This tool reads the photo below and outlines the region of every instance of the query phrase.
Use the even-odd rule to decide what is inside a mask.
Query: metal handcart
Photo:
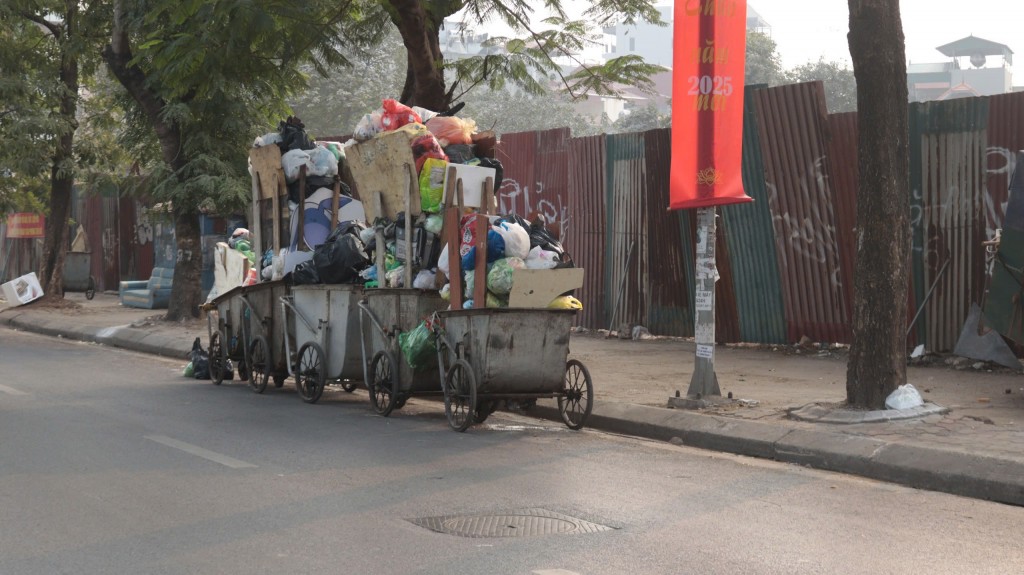
[[[563,421],[571,429],[581,429],[592,411],[593,387],[591,377],[586,367],[576,359],[567,360],[570,330],[575,310],[490,308],[486,309],[454,310],[438,312],[435,324],[439,372],[443,385],[445,411],[450,427],[457,431],[464,431],[470,424],[483,422],[497,407],[502,400],[538,399],[556,397]]]
[[[364,380],[369,391],[371,403],[378,414],[387,416],[395,409],[401,409],[412,395],[441,394],[441,385],[432,364],[415,371],[404,356],[398,343],[400,333],[413,331],[422,321],[448,305],[437,291],[408,288],[378,288],[367,289],[363,300],[359,302],[362,352],[364,368]]]
[[[356,320],[356,305],[363,293],[363,286],[343,284],[330,285],[319,284],[292,286],[290,295],[280,298],[281,310],[292,329],[285,330],[285,356],[296,358],[288,366],[289,372],[295,379],[295,386],[302,399],[308,403],[317,403],[329,381],[339,382],[346,392],[353,392],[364,373],[361,357],[360,334],[359,324]],[[293,342],[297,349],[293,357]]]
[[[288,327],[286,317],[276,304],[280,299],[288,294],[289,286],[283,281],[275,281],[233,288],[212,301],[216,313],[208,314],[209,352],[213,383],[218,386],[223,380],[223,366],[229,358],[239,364],[239,379],[248,379],[250,387],[257,393],[263,393],[271,377],[276,387],[281,387],[290,371],[289,356],[286,352],[284,338]],[[217,328],[212,327],[216,316]]]
[[[96,287],[96,281],[90,272],[91,268],[91,252],[78,252],[70,251],[65,253],[65,261],[63,269],[62,281],[64,290],[69,291],[79,291],[84,292],[87,299],[92,300],[95,295]]]

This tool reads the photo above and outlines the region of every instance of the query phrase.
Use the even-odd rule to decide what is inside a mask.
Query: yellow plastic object
[[[576,298],[572,296],[562,296],[554,299],[548,306],[548,308],[555,309],[564,309],[583,310],[583,304]]]

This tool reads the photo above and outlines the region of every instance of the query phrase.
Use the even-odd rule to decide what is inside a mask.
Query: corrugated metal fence
[[[744,187],[756,202],[720,208],[718,262],[721,278],[716,289],[717,337],[720,342],[794,342],[805,336],[817,341],[849,343],[854,266],[857,189],[857,113],[828,115],[820,82],[747,90],[743,150]],[[541,212],[558,222],[565,247],[586,271],[580,324],[590,328],[618,328],[624,325],[643,325],[656,334],[692,336],[694,221],[691,211],[667,212],[670,130],[575,138],[565,129],[505,135],[499,149],[508,180],[499,193],[504,211]],[[924,306],[911,339],[939,352],[954,346],[971,302],[981,302],[987,281],[982,241],[1001,225],[1016,151],[1024,147],[1024,92],[997,96],[909,105],[911,148],[910,173],[913,245],[911,307]]]

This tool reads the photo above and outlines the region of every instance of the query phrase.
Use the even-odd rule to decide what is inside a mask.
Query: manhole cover
[[[479,538],[512,537],[582,533],[592,533],[611,530],[611,527],[568,516],[542,509],[527,509],[517,511],[494,514],[445,516],[411,519],[412,523],[436,532],[465,537]]]

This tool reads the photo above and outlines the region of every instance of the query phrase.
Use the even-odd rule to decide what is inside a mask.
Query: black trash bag
[[[234,370],[233,363],[230,359],[226,359],[222,372],[222,381],[230,381],[234,379]]]
[[[315,264],[312,260],[307,260],[296,265],[292,272],[288,273],[284,280],[291,285],[311,285],[321,283],[320,277]]]
[[[208,352],[203,348],[200,337],[196,337],[194,341],[190,355],[190,359],[193,366],[193,377],[196,379],[211,379],[211,377]]]
[[[297,179],[291,183],[287,183],[288,199],[293,203],[299,203],[301,194],[302,199],[307,198],[321,188],[329,188],[333,190],[334,186],[334,176],[306,176],[305,183],[305,191],[303,196],[300,190],[301,179]],[[341,194],[347,196],[351,196],[351,193],[347,185],[341,182]]]
[[[365,252],[365,247],[358,233],[363,227],[354,222],[342,222],[328,237],[324,243],[315,248],[312,260],[322,283],[329,284],[356,283],[360,281],[359,273],[369,265],[370,261]]]
[[[468,163],[476,158],[474,151],[474,146],[470,144],[452,144],[444,148],[445,155],[447,155],[450,163],[463,164]]]
[[[503,167],[500,161],[494,158],[481,158],[479,165],[483,167],[495,168],[495,176],[493,186],[493,190],[496,194],[500,188],[503,180]]]
[[[287,119],[279,123],[279,132],[281,136],[281,142],[277,143],[281,150],[282,154],[288,151],[297,149],[304,150],[314,149],[315,145],[306,134],[304,124],[298,116],[289,116]]]
[[[503,220],[517,223],[523,227],[529,234],[531,245],[531,249],[539,246],[541,249],[554,252],[560,255],[560,259],[564,259],[565,251],[561,244],[546,228],[542,217],[537,217],[534,222],[530,222],[517,214],[511,214],[502,218]]]

